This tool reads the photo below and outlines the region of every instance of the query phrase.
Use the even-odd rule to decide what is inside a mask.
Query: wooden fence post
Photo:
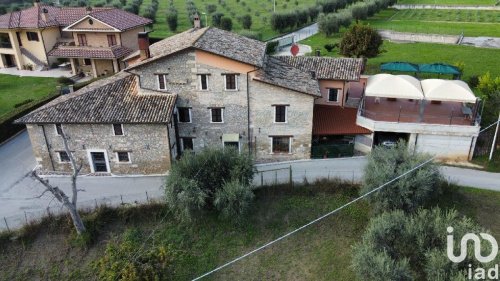
[[[289,181],[290,187],[293,187],[293,180],[292,171],[292,167],[290,164],[289,169]]]

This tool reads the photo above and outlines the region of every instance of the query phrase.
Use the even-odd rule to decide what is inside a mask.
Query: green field
[[[154,205],[138,207],[124,207],[119,210],[107,209],[85,216],[87,222],[92,219],[99,224],[96,242],[85,248],[77,247],[70,235],[71,225],[66,219],[59,223],[47,221],[43,227],[32,226],[15,240],[1,239],[0,264],[0,280],[96,280],[96,271],[92,269],[91,263],[103,255],[106,244],[114,237],[120,237],[128,229],[133,229],[142,234],[140,238],[146,247],[168,244],[177,254],[171,262],[175,270],[168,280],[189,280],[264,244],[336,208],[357,196],[357,188],[325,182],[303,187],[274,187],[258,190],[256,199],[248,218],[240,224],[224,222],[209,214],[200,215],[197,221],[190,223],[180,223],[164,213],[164,205]],[[356,279],[350,267],[351,246],[360,239],[371,216],[369,203],[361,200],[336,214],[220,271],[206,280],[322,280],[351,281]],[[491,232],[497,238],[500,233],[500,211],[498,207],[500,192],[488,191],[450,186],[435,204],[445,208],[456,208],[461,214],[469,216]]]
[[[400,11],[388,9],[381,12],[365,21],[375,28],[393,30],[403,32],[421,33],[442,34],[457,35],[463,32],[465,36],[487,36],[500,37],[500,11],[478,11],[472,11],[469,17],[469,11],[453,11],[452,14],[443,13],[450,17],[439,17],[439,10],[402,10]]]
[[[463,79],[467,80],[471,75],[481,75],[488,71],[494,76],[500,76],[500,69],[496,60],[491,58],[499,57],[500,51],[496,49],[478,48],[469,46],[457,45],[449,45],[426,43],[395,43],[384,41],[383,48],[384,52],[375,58],[368,59],[367,69],[367,73],[371,74],[379,72],[379,66],[381,63],[395,61],[406,61],[414,63],[426,63],[441,62],[451,64],[460,61],[465,63],[465,66]],[[330,38],[319,34],[300,42],[311,46],[313,50],[320,49],[323,56],[339,56],[337,48],[329,54],[323,46],[328,43],[338,43],[340,39],[340,34]]]
[[[242,29],[241,23],[238,20],[239,17],[248,14],[252,16],[253,23],[251,29],[253,31],[261,32],[263,39],[267,39],[279,35],[279,34],[271,29],[270,21],[273,10],[273,0],[250,1],[246,0],[224,0],[225,6],[220,5],[218,0],[194,0],[197,8],[200,13],[206,12],[206,6],[210,4],[214,4],[218,7],[216,12],[221,12],[232,19],[233,25],[233,31],[238,31]],[[168,28],[166,22],[166,12],[169,5],[169,1],[160,1],[158,10],[156,16],[156,22],[153,27],[152,37],[163,38],[170,36],[173,34]],[[304,7],[314,5],[316,0],[285,0],[281,1],[276,1],[276,12],[288,11],[292,11],[300,7]],[[192,26],[188,18],[185,0],[173,0],[174,5],[178,11],[179,23],[177,30],[178,33],[186,30]],[[151,3],[151,0],[145,0],[141,6],[141,11]],[[210,26],[211,24],[211,15],[207,14],[207,19]],[[205,15],[200,15],[202,21],[205,22]]]
[[[15,105],[26,101],[27,100],[37,100],[47,96],[55,92],[56,91],[57,79],[53,78],[27,77],[21,77],[17,76],[0,74],[0,117],[5,114],[14,109]]]
[[[498,1],[496,0],[398,0],[398,4],[425,4],[446,5],[474,5],[472,6],[481,5],[493,5]]]

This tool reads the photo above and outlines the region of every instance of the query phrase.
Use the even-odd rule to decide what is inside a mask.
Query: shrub
[[[247,15],[242,16],[241,18],[241,22],[244,29],[250,29],[252,25],[252,18],[251,16],[247,14]]]
[[[208,4],[206,7],[206,9],[207,13],[211,14],[215,12],[216,12],[217,8],[218,7],[214,4]]]
[[[224,16],[224,14],[219,12],[212,15],[212,24],[217,27],[220,27],[221,25],[221,20]]]
[[[332,52],[333,50],[336,46],[335,44],[327,43],[329,44],[325,44],[324,47],[328,52]]]
[[[62,76],[58,78],[57,77],[57,82],[60,84],[67,85],[71,85],[75,83],[72,79],[67,77]]]
[[[408,175],[388,185],[370,196],[369,199],[372,204],[375,212],[381,212],[387,210],[391,210],[400,209],[406,212],[412,212],[423,206],[435,197],[439,195],[441,191],[440,186],[442,179],[438,165],[431,162]],[[361,193],[366,193],[393,179],[429,159],[429,155],[414,152],[410,152],[405,143],[401,141],[393,148],[386,148],[382,146],[378,146],[374,148],[368,158],[368,162],[364,169],[364,176]]]
[[[236,218],[241,218],[248,211],[251,202],[255,197],[250,186],[242,184],[237,180],[232,180],[223,184],[221,189],[217,190],[214,197],[214,205],[219,212],[220,212],[221,216],[227,219]]]
[[[251,199],[248,194],[241,192],[242,187],[249,187],[253,179],[254,170],[252,157],[246,153],[239,154],[235,149],[220,149],[208,148],[195,155],[191,153],[185,153],[181,159],[174,164],[168,177],[165,191],[167,204],[178,217],[185,220],[191,219],[194,212],[204,209],[209,210],[217,209],[221,211],[225,210],[234,211],[234,205],[245,207],[248,202],[243,201]],[[239,198],[230,197],[230,191],[243,196]],[[218,195],[219,197],[218,205],[216,207],[214,201]],[[241,185],[241,187],[234,187],[234,181]],[[226,186],[226,183],[231,183],[231,186]],[[222,193],[225,189],[227,194]],[[245,210],[241,210],[241,214]],[[233,201],[240,200],[240,202]]]
[[[278,41],[271,41],[267,43],[266,48],[266,54],[271,54],[275,52],[277,47],[279,43]]]
[[[383,42],[381,37],[376,30],[369,26],[360,24],[357,24],[350,27],[344,34],[341,40],[340,47],[341,54],[347,57],[364,57],[369,58],[376,57],[380,52],[380,48]]]
[[[469,232],[484,232],[469,219],[464,217],[460,217],[456,211],[441,211],[438,207],[431,210],[421,209],[413,215],[408,216],[402,210],[384,213],[372,219],[362,237],[362,241],[353,247],[352,267],[361,280],[441,280],[465,280],[460,278],[471,263],[475,267],[481,264],[471,255],[473,251],[469,251],[467,258],[462,263],[454,263],[447,258],[446,251],[447,227],[452,226],[454,230],[453,234],[455,238],[455,249],[459,247],[460,237]],[[482,243],[482,250],[489,250],[483,246],[489,243]]]
[[[116,238],[108,242],[104,255],[91,265],[96,270],[96,274],[99,280],[106,280],[110,281],[119,280],[145,280],[166,280],[171,274],[173,269],[172,264],[174,260],[174,253],[169,246],[159,245],[146,250],[141,243],[143,238],[142,233],[136,229],[127,229],[123,235],[121,241]]]
[[[222,17],[220,23],[220,28],[224,30],[231,31],[232,29],[232,22],[231,18],[227,17]]]
[[[473,75],[471,76],[470,77],[468,83],[471,88],[476,88],[478,86],[479,82],[479,76],[477,75]]]
[[[176,10],[172,8],[167,11],[166,20],[170,31],[175,32],[178,26],[178,15],[177,10]]]

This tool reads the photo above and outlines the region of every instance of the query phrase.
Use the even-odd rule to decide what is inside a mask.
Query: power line
[[[390,184],[394,182],[416,170],[417,170],[431,162],[437,157],[434,156],[411,169],[387,182],[372,190],[360,196],[336,209],[304,225],[288,233],[257,248],[214,269],[200,276],[191,280],[194,281],[199,280],[220,270],[261,250],[262,250],[304,229],[334,214],[356,202],[380,190]]]

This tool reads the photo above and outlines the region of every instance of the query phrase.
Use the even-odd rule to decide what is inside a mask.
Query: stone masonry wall
[[[304,94],[260,82],[255,80],[250,83],[251,94],[250,99],[250,107],[252,139],[256,148],[255,153],[257,160],[270,161],[300,159],[306,159],[310,158],[312,132],[314,96]],[[291,136],[291,154],[273,154],[271,146],[271,136]],[[275,108],[271,105],[278,105],[281,104],[287,104],[287,123],[274,123]]]
[[[69,146],[75,156],[83,164],[82,175],[91,172],[88,152],[92,150],[105,150],[107,157],[111,174],[164,174],[170,169],[171,163],[170,159],[168,126],[161,124],[123,124],[124,136],[114,136],[111,124],[85,124],[81,125],[71,124],[63,124],[63,129],[70,139]],[[65,151],[61,136],[57,135],[54,124],[46,124],[44,125],[27,125],[28,131],[36,159],[45,171],[67,172],[71,171],[71,165],[67,163],[61,163],[59,158],[58,151]],[[118,163],[116,151],[129,151],[131,163]],[[46,141],[42,129],[45,129]],[[46,140],[50,148],[47,149]]]
[[[177,107],[191,107],[191,123],[179,123],[179,136],[193,138],[194,152],[209,146],[222,146],[222,134],[240,134],[240,148],[246,147],[247,122],[246,74],[237,75],[238,91],[224,91],[225,86],[223,73],[234,73],[224,69],[196,63],[194,51],[187,51],[150,63],[136,70],[140,74],[141,87],[151,89],[158,90],[156,73],[167,73],[167,92],[178,94]],[[210,107],[224,107],[223,118],[224,123],[211,123]],[[208,78],[208,91],[200,90],[198,74],[206,74],[210,74]]]

